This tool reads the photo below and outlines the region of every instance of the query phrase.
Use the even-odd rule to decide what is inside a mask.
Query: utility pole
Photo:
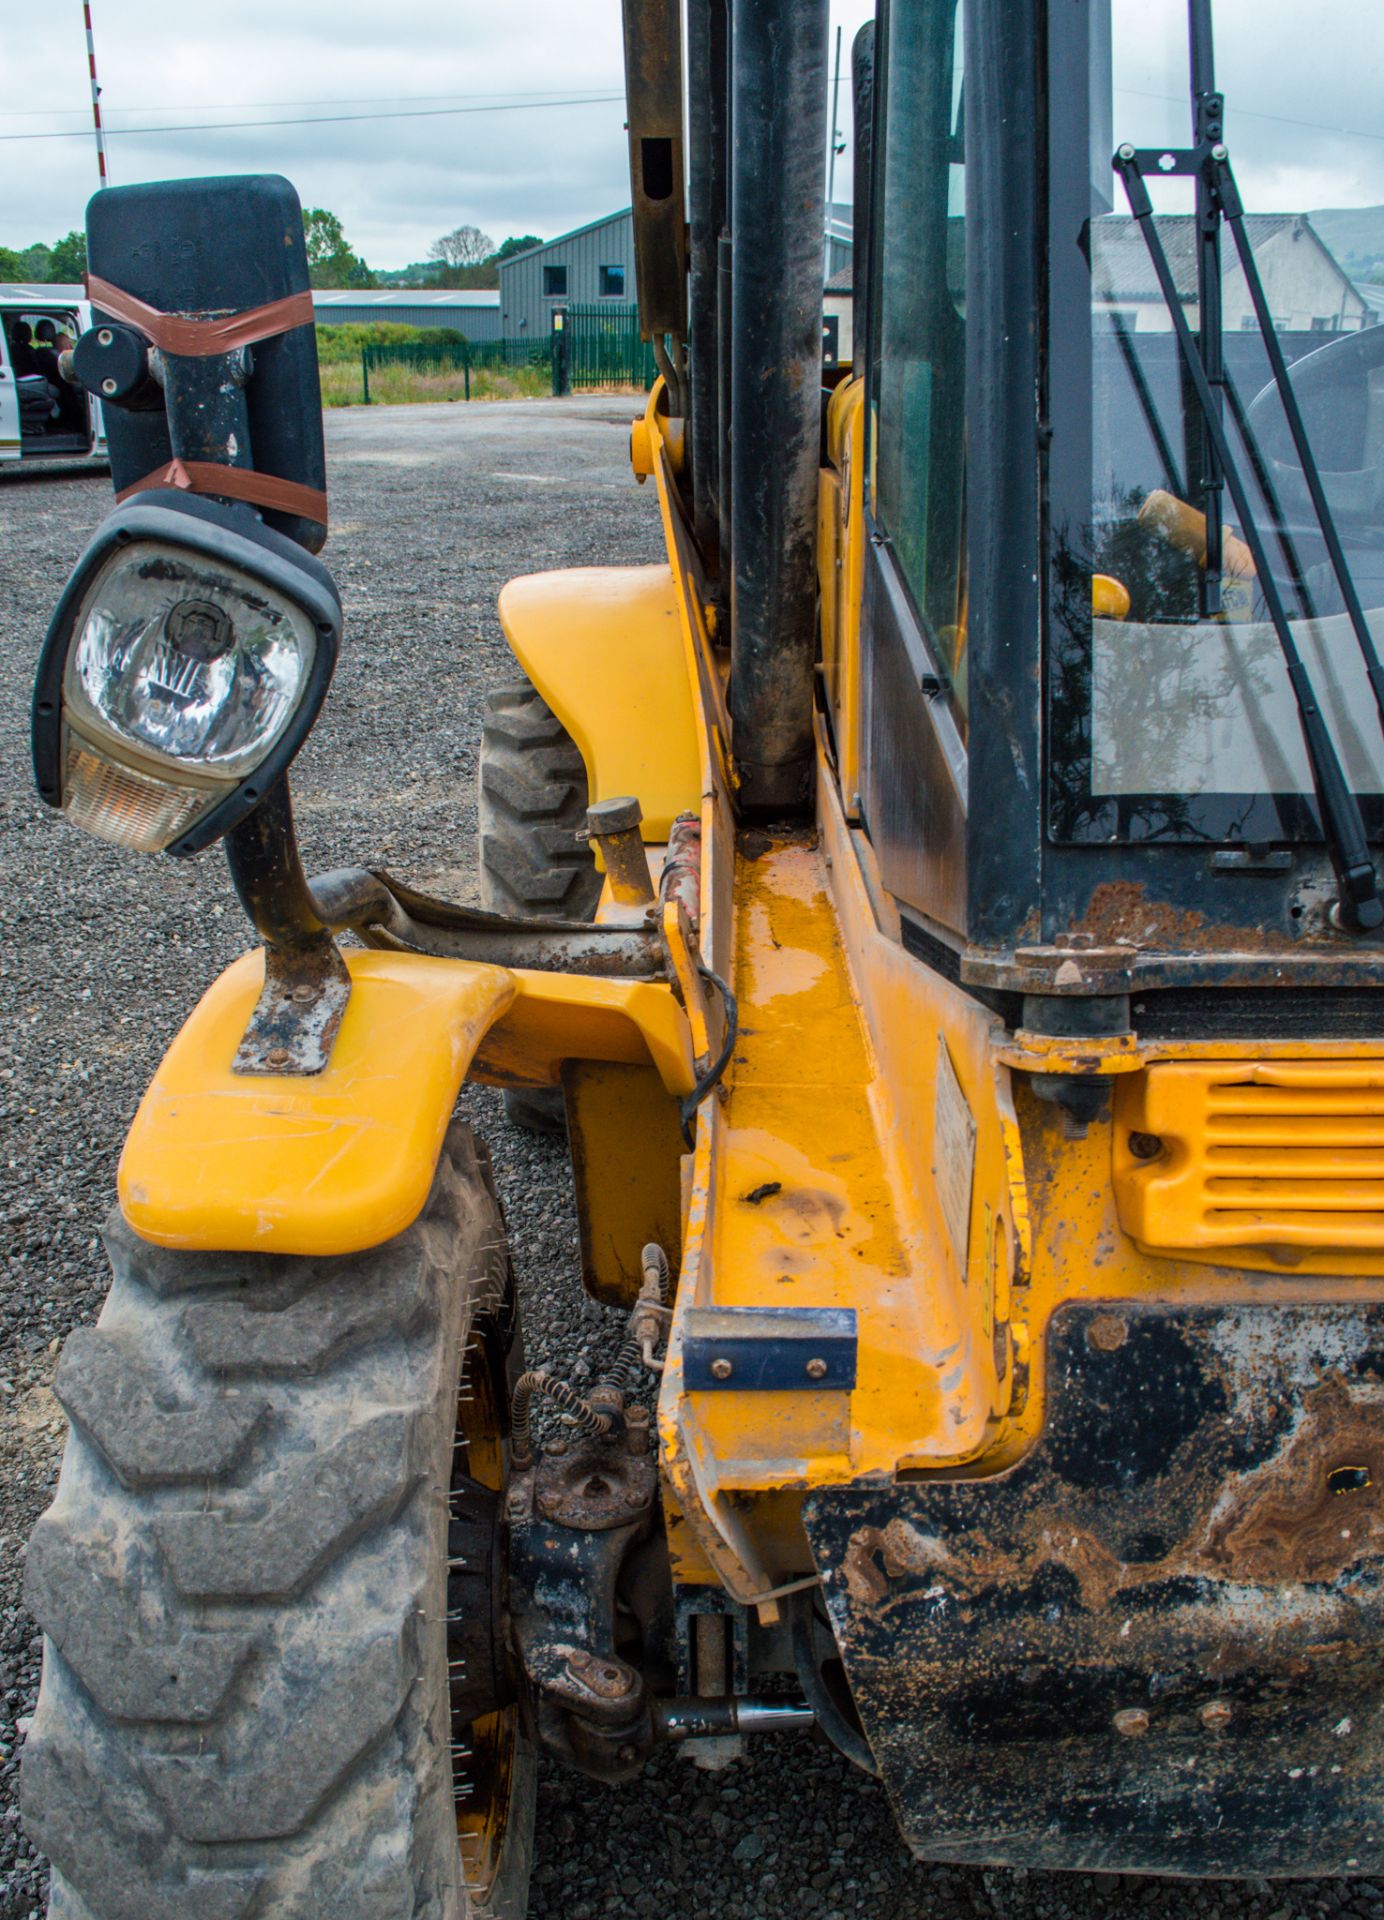
[[[93,115],[98,162],[100,188],[105,189],[109,184],[105,139],[99,102],[100,88],[98,84],[90,0],[83,0]]]

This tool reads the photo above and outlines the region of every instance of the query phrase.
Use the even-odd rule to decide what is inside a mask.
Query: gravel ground
[[[109,499],[106,479],[5,477],[0,486],[0,970],[9,1043],[0,1053],[0,1151],[8,1166],[0,1312],[0,1920],[41,1916],[46,1872],[18,1830],[15,1753],[36,1693],[40,1642],[21,1605],[22,1545],[54,1486],[64,1425],[50,1386],[60,1340],[96,1314],[107,1284],[99,1237],[125,1128],[158,1058],[192,1001],[248,940],[218,854],[185,863],[122,855],[66,827],[33,797],[27,754],[27,704],[35,659],[53,595]],[[653,489],[635,489],[627,467],[628,400],[582,400],[332,413],[327,424],[334,527],[328,555],[346,599],[347,632],[334,689],[294,777],[307,868],[380,862],[427,884],[473,889],[475,764],[482,694],[512,672],[493,606],[511,573],[563,565],[648,562],[662,554]],[[1305,1920],[1318,1914],[1384,1915],[1384,1888],[1369,1882],[1188,1883],[922,1867],[903,1851],[881,1792],[825,1747],[802,1737],[762,1743],[722,1774],[703,1774],[672,1753],[618,1792],[550,1768],[541,1800],[532,1920],[770,1916],[1070,1920],[1150,1912],[1175,1920]],[[472,1089],[463,1104],[491,1140],[518,1254],[530,1354],[582,1377],[596,1368],[611,1318],[582,1295],[566,1157],[558,1147],[505,1126],[494,1094]]]

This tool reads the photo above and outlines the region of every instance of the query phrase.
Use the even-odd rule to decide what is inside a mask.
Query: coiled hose
[[[645,1245],[641,1254],[642,1285],[634,1307],[631,1312],[619,1351],[607,1377],[607,1383],[628,1397],[640,1383],[645,1361],[645,1346],[651,1343],[651,1336],[641,1318],[641,1309],[651,1306],[664,1308],[668,1305],[669,1269],[667,1255],[659,1244],[650,1242]]]
[[[531,1427],[532,1402],[538,1395],[549,1400],[568,1416],[580,1431],[591,1438],[599,1437],[608,1431],[611,1423],[608,1415],[596,1411],[567,1383],[542,1371],[531,1371],[523,1374],[514,1386],[511,1403],[511,1452],[514,1465],[521,1468],[529,1465],[533,1458]]]

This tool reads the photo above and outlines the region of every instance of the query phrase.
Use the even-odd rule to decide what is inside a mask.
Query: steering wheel
[[[1290,366],[1287,372],[1318,464],[1325,496],[1339,525],[1384,530],[1384,324],[1336,338]],[[1314,519],[1311,502],[1274,381],[1267,383],[1247,409],[1247,423],[1262,452],[1283,510],[1291,518]]]

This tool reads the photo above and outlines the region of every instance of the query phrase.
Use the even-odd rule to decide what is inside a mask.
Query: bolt
[[[1129,1134],[1128,1142],[1129,1150],[1136,1159],[1151,1160],[1160,1156],[1164,1150],[1164,1144],[1159,1136],[1144,1132],[1134,1131]]]
[[[300,1004],[310,1004],[316,999],[317,989],[309,983],[297,986],[293,991],[293,999]]]
[[[1218,143],[1212,147],[1212,158],[1219,162],[1228,159],[1228,149],[1224,144]]]
[[[546,1451],[550,1457],[559,1457],[565,1455],[569,1449],[569,1443],[565,1437],[558,1436],[547,1442]]]
[[[114,395],[118,390],[118,382],[112,377],[107,377],[101,381],[102,393],[108,396]]]
[[[1094,1350],[1105,1352],[1115,1352],[1124,1344],[1128,1334],[1128,1324],[1124,1317],[1115,1313],[1101,1313],[1094,1317],[1087,1330],[1087,1342]]]
[[[1200,1710],[1199,1716],[1202,1723],[1209,1731],[1217,1732],[1223,1730],[1233,1718],[1233,1711],[1229,1703],[1223,1700],[1213,1700],[1205,1704]]]
[[[1148,1712],[1141,1708],[1128,1708],[1115,1712],[1112,1721],[1113,1728],[1122,1736],[1131,1738],[1141,1736],[1147,1732],[1150,1724]]]
[[[561,1508],[560,1496],[551,1491],[545,1491],[538,1496],[538,1509],[543,1516],[551,1519],[557,1517]]]
[[[98,331],[97,337],[99,345],[103,347],[108,347],[112,345],[114,337],[111,329],[103,328]]]
[[[627,1450],[634,1455],[644,1455],[648,1453],[651,1441],[649,1412],[643,1407],[635,1404],[626,1410],[626,1433],[625,1437]]]
[[[283,1046],[277,1046],[270,1049],[266,1055],[266,1063],[272,1067],[287,1065],[291,1058],[290,1050]]]
[[[1127,143],[1121,145],[1118,151],[1118,157],[1125,162],[1133,160],[1135,156],[1135,148],[1131,145]]]
[[[807,1360],[805,1370],[809,1379],[818,1380],[824,1379],[828,1371],[828,1365],[826,1361],[818,1356]]]
[[[718,1357],[711,1362],[710,1371],[713,1377],[718,1380],[725,1380],[731,1378],[733,1371],[733,1364],[728,1358]]]

